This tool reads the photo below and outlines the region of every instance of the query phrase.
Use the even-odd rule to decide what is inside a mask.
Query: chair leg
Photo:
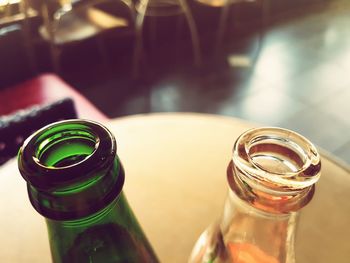
[[[260,1],[261,7],[261,24],[259,36],[259,44],[257,54],[255,61],[258,59],[258,56],[262,47],[265,34],[267,29],[269,25],[270,7],[270,0],[262,0]]]
[[[263,33],[267,29],[269,25],[270,11],[270,4],[271,6],[270,0],[261,0],[262,18]]]
[[[268,27],[269,21],[268,22],[269,16],[270,4],[270,0],[260,0],[261,16],[261,25],[259,29],[258,36],[258,41],[256,50],[254,55],[253,56],[252,62],[255,63],[258,59],[263,43],[263,39],[265,34],[266,28]],[[226,28],[230,7],[230,1],[226,0],[220,16],[219,25],[217,36],[217,40],[216,44],[215,53],[216,55],[219,54],[222,43],[223,38]]]
[[[150,16],[148,17],[149,25],[149,39],[150,49],[152,53],[154,51],[156,47],[157,37],[157,18],[152,16]]]
[[[222,42],[224,34],[226,30],[226,26],[230,9],[230,1],[228,0],[226,0],[221,12],[217,34],[216,39],[216,43],[215,47],[214,54],[216,57],[220,52],[220,50],[222,46]]]
[[[179,39],[181,38],[181,34],[183,27],[184,29],[185,18],[183,16],[179,15],[176,22],[176,30],[175,28],[176,35],[177,47],[179,46]],[[180,50],[181,49],[177,48],[176,49],[176,58],[180,58],[181,57]]]
[[[97,35],[96,40],[98,51],[102,59],[102,61],[106,68],[108,68],[109,64],[110,64],[110,60],[108,54],[108,52],[106,50],[106,46],[104,40],[102,36],[98,36]]]
[[[143,53],[143,31],[144,19],[146,14],[146,10],[148,5],[148,0],[147,0],[145,4],[141,6],[141,7],[136,16],[135,17],[135,39],[133,59],[133,76],[134,78],[138,78],[140,74],[140,65],[142,61]]]
[[[43,2],[41,6],[41,10],[43,18],[44,26],[47,31],[49,38],[49,45],[51,58],[52,68],[53,66],[53,71],[59,74],[61,73],[60,60],[60,53],[59,47],[56,46],[55,43],[54,26],[52,21],[50,21],[50,17],[48,3],[44,2]]]
[[[24,14],[23,29],[23,34],[25,41],[24,46],[25,44],[26,54],[28,58],[29,66],[33,74],[37,73],[37,66],[35,52],[31,34],[30,21],[29,22],[28,11],[29,7],[27,1],[28,0],[22,0],[20,3],[20,12]]]
[[[59,75],[63,74],[62,73],[62,70],[60,64],[60,55],[61,51],[59,47],[55,46],[55,44],[54,43],[50,43],[51,62],[52,63],[53,71]]]
[[[260,1],[261,15],[261,19],[260,23],[261,23],[259,32],[258,33],[258,41],[257,46],[253,60],[253,64],[255,64],[259,58],[260,53],[264,43],[263,44],[265,34],[267,29],[269,25],[270,5],[270,0],[262,0]]]
[[[179,0],[180,4],[181,7],[184,12],[186,20],[189,27],[192,43],[193,50],[194,54],[194,62],[197,67],[200,67],[202,64],[201,51],[199,37],[198,31],[191,11],[186,0]]]

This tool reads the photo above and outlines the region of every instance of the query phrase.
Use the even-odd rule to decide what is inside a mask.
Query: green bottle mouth
[[[19,152],[19,168],[21,173],[25,180],[38,189],[51,190],[64,186],[69,182],[84,180],[85,181],[89,175],[94,176],[93,171],[102,167],[110,165],[116,154],[116,143],[112,134],[104,127],[96,122],[81,120],[68,120],[66,121],[56,122],[42,128],[26,139]]]
[[[21,175],[27,182],[29,196],[32,204],[36,210],[47,218],[59,220],[70,220],[87,216],[98,211],[117,197],[121,191],[124,181],[124,172],[116,154],[116,142],[114,137],[108,129],[98,123],[91,121],[75,119],[57,122],[44,127],[33,134],[25,141],[19,152],[18,159],[18,165]]]

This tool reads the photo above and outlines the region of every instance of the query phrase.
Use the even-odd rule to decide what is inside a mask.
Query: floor
[[[149,50],[147,63],[154,65],[149,67],[141,67],[141,77],[137,79],[127,78],[114,70],[94,69],[90,75],[85,73],[84,77],[79,78],[66,75],[66,79],[73,84],[105,113],[111,117],[115,117],[146,112],[203,112],[237,117],[264,125],[269,125],[285,127],[301,133],[320,147],[332,153],[345,162],[350,164],[350,18],[350,4],[345,3],[303,14],[294,14],[291,18],[274,21],[265,33],[261,42],[259,42],[259,30],[254,34],[236,39],[223,39],[223,48],[214,56],[215,45],[207,45],[208,38],[202,44],[203,64],[198,68],[193,65],[190,41],[187,49],[180,52],[183,56],[181,62],[169,54],[177,52],[168,47],[161,56],[162,49]],[[158,52],[157,59],[153,59],[152,52]]]

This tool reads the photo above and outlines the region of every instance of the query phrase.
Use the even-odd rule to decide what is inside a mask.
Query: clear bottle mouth
[[[309,140],[297,133],[283,128],[266,127],[249,130],[242,134],[237,140],[234,146],[232,161],[228,171],[228,178],[231,188],[242,198],[258,207],[271,212],[286,212],[295,211],[299,209],[310,201],[314,192],[314,185],[318,180],[320,176],[321,165],[320,156],[315,147]]]
[[[316,148],[309,140],[295,132],[286,129],[270,127],[258,128],[249,130],[241,135],[236,142],[233,152],[233,161],[235,165],[244,176],[251,181],[268,188],[286,190],[300,190],[308,187],[316,183],[320,176],[321,163],[319,155]]]

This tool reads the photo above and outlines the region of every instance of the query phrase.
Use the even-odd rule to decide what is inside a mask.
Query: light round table
[[[213,115],[195,114],[149,114],[115,119],[106,124],[117,138],[117,151],[124,165],[126,173],[125,192],[131,206],[161,261],[167,263],[179,263],[186,262],[194,243],[204,229],[220,216],[227,191],[226,168],[231,156],[231,149],[236,138],[244,131],[253,126],[241,120]],[[300,217],[296,241],[297,263],[349,263],[350,256],[350,173],[348,168],[335,162],[329,157],[322,155],[322,175],[316,189],[316,193],[312,202],[303,209]],[[0,207],[1,211],[0,224],[0,261],[8,263],[25,262],[50,262],[50,253],[44,219],[32,208],[29,202],[24,181],[17,170],[16,161],[12,160],[0,168]]]

